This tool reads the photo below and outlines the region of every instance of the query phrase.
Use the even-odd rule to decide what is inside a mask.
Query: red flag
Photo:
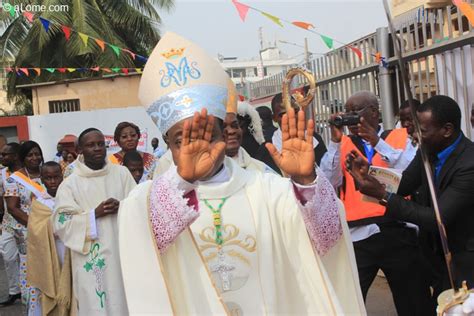
[[[135,60],[136,54],[127,49],[121,49],[124,51],[130,54],[131,55],[133,60]]]
[[[61,73],[65,73],[67,69],[68,68],[57,68],[57,70]]]
[[[129,71],[129,69],[127,68],[122,68],[122,72],[127,75],[128,75]]]
[[[99,66],[91,68],[92,71],[99,71],[100,69],[100,67]]]
[[[362,59],[362,54],[361,50],[357,48],[350,45],[348,47],[358,56],[361,61]]]
[[[235,0],[232,0],[232,1],[236,8],[242,21],[245,22],[245,19],[250,7]]]
[[[26,11],[24,13],[23,11],[23,16],[31,23],[33,22],[34,14],[30,12]]]
[[[19,68],[19,70],[23,72],[26,76],[29,76],[29,73],[28,68]]]
[[[69,41],[71,32],[71,29],[69,27],[62,25],[61,27],[64,33],[66,40]]]
[[[315,28],[313,27],[315,26],[309,23],[297,21],[293,21],[295,22],[292,22],[292,24],[301,28],[308,30],[311,28]]]

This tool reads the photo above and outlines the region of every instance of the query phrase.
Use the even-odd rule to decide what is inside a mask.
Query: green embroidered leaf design
[[[58,219],[59,223],[64,224],[65,220],[66,222],[66,218],[64,214],[64,213],[61,213]]]
[[[91,271],[93,267],[93,264],[90,262],[86,262],[86,265],[85,263],[84,268],[86,271],[87,272]]]
[[[105,267],[105,259],[102,258],[97,261],[96,266],[101,269],[104,267]]]

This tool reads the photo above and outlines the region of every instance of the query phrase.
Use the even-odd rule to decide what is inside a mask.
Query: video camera
[[[332,119],[329,120],[329,124],[333,125],[337,127],[348,126],[352,126],[356,125],[360,123],[360,115],[356,114],[344,114],[336,116]]]

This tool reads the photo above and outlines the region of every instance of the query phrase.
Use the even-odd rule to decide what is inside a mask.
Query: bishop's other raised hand
[[[183,128],[182,143],[179,151],[178,160],[176,164],[178,173],[183,179],[191,183],[210,176],[217,163],[221,163],[225,153],[225,144],[223,141],[211,142],[213,133],[214,123],[214,117],[207,114],[207,109],[202,109],[200,113],[196,112],[191,120],[185,121]]]
[[[306,122],[304,111],[299,111],[296,116],[294,109],[289,109],[287,113],[283,115],[281,127],[282,131],[282,152],[280,153],[273,144],[267,142],[266,147],[274,160],[278,167],[294,181],[300,184],[308,184],[314,182],[316,177],[315,168],[315,159],[313,145],[314,121],[311,119]]]

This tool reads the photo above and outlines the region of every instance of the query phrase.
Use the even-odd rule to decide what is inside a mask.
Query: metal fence
[[[413,95],[422,102],[433,95],[446,94],[458,101],[463,115],[463,130],[470,137],[470,110],[474,101],[474,32],[472,27],[464,16],[453,6],[447,6],[439,9],[428,9],[420,7],[408,12],[401,18],[395,20],[395,34],[388,34],[386,28],[378,29],[376,33],[370,34],[341,48],[333,50],[321,57],[312,60],[308,66],[315,76],[317,84],[317,92],[313,106],[318,129],[325,140],[329,139],[328,119],[331,114],[343,110],[343,105],[349,96],[357,91],[364,90],[372,91],[379,97],[385,126],[393,128],[399,104],[405,99],[400,72],[393,51],[391,36],[398,36],[402,42],[402,53],[408,65],[410,85]],[[271,96],[281,91],[282,82],[285,74],[281,73],[254,83],[250,83],[247,89],[251,101]],[[377,62],[377,53],[381,53],[384,62]],[[361,53],[360,58],[350,47],[357,48]],[[301,77],[294,85],[299,86],[304,84]]]

